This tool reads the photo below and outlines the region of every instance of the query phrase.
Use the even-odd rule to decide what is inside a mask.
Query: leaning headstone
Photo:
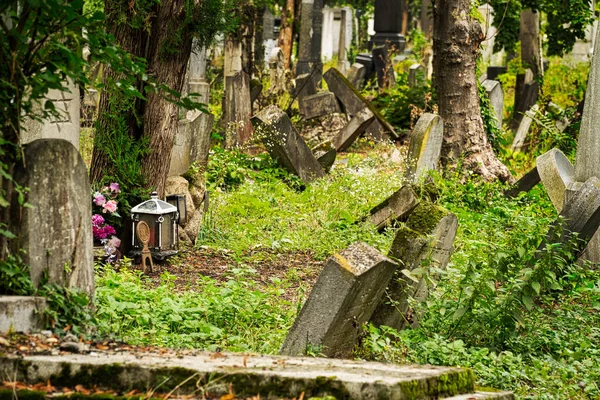
[[[226,132],[226,143],[227,147],[234,147],[241,146],[249,140],[253,131],[250,119],[252,112],[251,108],[250,85],[249,75],[245,71],[240,71],[234,75],[225,77],[225,91],[224,108],[223,113]]]
[[[303,74],[296,77],[295,82],[295,86],[294,93],[299,101],[303,98],[309,96],[317,94],[317,86],[314,80],[314,77],[309,74]]]
[[[356,88],[359,89],[363,86],[366,74],[366,69],[364,65],[359,63],[354,63],[350,68],[349,72],[347,77],[349,82]]]
[[[25,264],[29,266],[31,279],[38,286],[46,272],[49,283],[56,283],[71,289],[78,289],[93,297],[94,293],[94,275],[90,186],[86,165],[75,147],[68,141],[57,139],[41,139],[32,142],[24,147],[24,165],[16,168],[14,178],[18,184],[29,189],[24,200],[33,207],[25,207],[11,215],[11,230],[18,236],[10,243],[16,253],[19,248],[25,250],[22,256]],[[11,203],[15,210],[19,210],[20,206],[16,198]]]
[[[564,207],[565,193],[566,189],[574,182],[575,170],[571,163],[563,153],[559,149],[555,148],[536,158],[536,166],[541,180],[556,210],[560,213]]]
[[[336,96],[330,92],[321,92],[316,94],[299,99],[299,110],[301,115],[306,119],[310,119],[341,112]]]
[[[502,87],[499,81],[492,80],[486,79],[482,84],[487,93],[488,97],[493,108],[495,113],[497,124],[498,129],[502,129],[502,121],[504,102],[504,95]]]
[[[428,202],[421,202],[410,215],[405,226],[398,229],[390,250],[389,256],[400,261],[402,266],[398,268],[386,291],[386,295],[382,299],[373,313],[370,322],[377,326],[385,325],[398,330],[403,329],[410,325],[414,327],[419,324],[419,316],[410,307],[411,301],[422,302],[427,298],[428,292],[425,276],[429,274],[432,269],[442,270],[446,268],[453,250],[453,244],[458,226],[458,220],[455,214]]]
[[[386,227],[391,225],[395,222],[406,218],[414,209],[419,203],[419,199],[412,188],[409,186],[403,186],[380,204],[371,210],[370,213],[369,222],[375,225],[378,231],[382,230]]]
[[[390,59],[390,53],[387,46],[380,46],[372,48],[373,61],[377,78],[379,88],[387,88],[392,87],[395,83],[395,77],[392,63]]]
[[[268,62],[269,62],[269,81],[270,85],[269,88],[269,92],[273,94],[278,95],[285,92],[287,89],[286,75],[283,51],[278,47],[274,47],[271,51]]]
[[[413,88],[414,87],[420,86],[424,84],[424,73],[425,75],[424,67],[420,64],[416,63],[411,65],[409,69],[408,81],[409,87]]]
[[[405,171],[405,178],[410,182],[415,182],[429,170],[435,170],[439,162],[443,140],[443,121],[441,117],[437,115],[429,113],[424,113],[419,119],[414,127],[409,146],[407,161],[407,165]]]
[[[367,128],[374,121],[375,115],[367,108],[360,111],[344,126],[332,140],[333,145],[337,151],[343,151],[350,147],[359,136],[365,132]]]
[[[330,141],[325,141],[314,147],[312,151],[317,160],[325,171],[329,171],[334,163],[337,155],[337,151]]]
[[[503,193],[505,197],[510,198],[514,198],[518,196],[522,192],[527,192],[540,182],[540,176],[536,166],[534,167],[516,182],[513,187],[507,190]]]
[[[351,116],[354,116],[365,108],[368,108],[374,115],[384,131],[392,137],[397,138],[398,136],[392,127],[375,108],[372,104],[365,99],[350,83],[340,72],[333,68],[331,68],[323,76],[326,82],[330,91],[333,92],[340,101],[343,107],[345,112]]]
[[[527,111],[521,120],[517,131],[511,147],[512,152],[518,152],[523,151],[526,146],[527,137],[531,124],[536,113],[540,109],[536,103],[528,112]]]
[[[272,105],[265,108],[252,118],[252,122],[268,152],[285,168],[292,173],[298,176],[305,182],[310,182],[325,175],[323,169],[293,125],[287,114],[275,106]]]
[[[288,355],[303,355],[309,350],[317,351],[329,357],[346,357],[350,355],[355,346],[363,324],[369,320],[397,267],[395,263],[370,246],[360,242],[353,245],[328,259],[311,293],[284,342],[279,354]]]

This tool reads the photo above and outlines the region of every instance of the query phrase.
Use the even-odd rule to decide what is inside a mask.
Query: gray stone
[[[402,52],[406,45],[406,38],[401,34],[403,22],[403,0],[375,0],[374,9],[374,29],[375,33],[371,38],[369,42],[369,48],[376,46],[389,44],[394,47],[395,52]]]
[[[223,121],[226,132],[226,144],[228,148],[241,146],[249,140],[252,134],[253,130],[250,120],[252,112],[250,93],[250,82],[248,74],[244,71],[240,71],[234,75],[225,77],[225,93],[223,115]]]
[[[380,89],[384,89],[392,87],[395,83],[395,77],[392,62],[390,58],[390,51],[387,45],[374,47],[372,50],[373,61],[377,78],[378,86]]]
[[[563,209],[566,189],[573,183],[575,173],[574,168],[571,163],[559,149],[555,148],[536,158],[536,166],[541,180],[556,210],[560,213]]]
[[[333,145],[337,151],[343,151],[352,145],[357,138],[365,132],[367,128],[374,120],[376,116],[367,108],[360,111],[344,126],[332,140]]]
[[[315,82],[313,77],[309,74],[303,74],[296,77],[295,82],[294,94],[297,98],[299,102],[302,98],[310,96],[317,94],[317,86]]]
[[[317,77],[316,82],[320,82],[323,68],[321,60],[321,52],[323,20],[323,0],[302,0],[300,20],[300,35],[298,47],[298,61],[296,65],[296,75],[311,73]]]
[[[42,297],[24,296],[0,296],[0,333],[7,332],[10,330],[17,332],[29,332],[43,329],[45,325],[44,311],[47,309],[46,299]]]
[[[178,176],[173,177],[168,177],[165,184],[165,197],[172,195],[184,195],[186,199],[185,219],[181,219],[179,225],[183,227],[189,222],[196,211],[195,205],[191,195],[189,191],[189,183],[184,177]]]
[[[269,58],[269,75],[270,79],[269,86],[269,92],[272,94],[279,95],[287,91],[288,89],[287,79],[284,60],[284,55],[280,47],[276,47],[271,50]]]
[[[380,204],[371,210],[370,213],[369,222],[375,225],[379,231],[383,230],[386,227],[391,225],[395,222],[401,220],[406,219],[419,203],[419,199],[413,190],[410,186],[403,186]]]
[[[310,119],[341,112],[336,96],[330,92],[322,92],[299,99],[299,110],[301,115],[306,119]]]
[[[443,138],[443,121],[441,117],[437,115],[429,113],[424,113],[417,122],[414,128],[410,141],[405,172],[405,178],[410,182],[416,182],[425,174],[430,170],[435,170],[439,162]]]
[[[325,171],[329,171],[334,163],[337,155],[337,151],[330,141],[326,141],[318,145],[313,148],[312,151],[317,160]]]
[[[516,99],[514,104],[515,104],[513,112],[513,118],[511,122],[511,129],[517,129],[526,112],[532,108],[536,104],[538,96],[539,89],[539,85],[537,81],[531,81],[524,84],[519,99]]]
[[[525,113],[520,122],[511,147],[512,152],[520,152],[526,149],[527,136],[533,120],[532,116],[533,118],[539,109],[538,105],[536,104],[529,111]]]
[[[92,297],[94,292],[93,240],[92,235],[90,186],[86,165],[75,147],[67,141],[58,139],[39,139],[24,147],[24,165],[15,169],[14,178],[17,183],[30,189],[24,198],[32,207],[26,207],[11,216],[11,231],[18,235],[10,244],[15,252],[20,248],[24,250],[23,262],[30,267],[31,278],[35,285],[39,285],[43,275],[47,271],[49,282],[59,284],[71,289],[78,289]],[[14,210],[20,210],[16,197],[13,202]]]
[[[340,26],[338,38],[338,70],[343,73],[347,72],[349,67],[349,63],[347,59],[347,50],[349,47],[347,39],[352,39],[347,37],[348,31],[348,23],[350,23],[350,28],[352,28],[352,8],[347,7],[340,9]],[[351,29],[350,32],[351,35]]]
[[[411,65],[409,69],[408,81],[409,87],[423,86],[425,82],[425,68],[420,64],[416,63]]]
[[[475,376],[470,370],[454,367],[426,366],[331,359],[314,357],[289,357],[235,353],[199,352],[192,356],[185,355],[169,357],[148,353],[112,353],[97,352],[93,354],[0,356],[0,375],[31,385],[51,381],[54,386],[71,386],[73,381],[79,383],[83,371],[94,380],[88,381],[102,389],[115,391],[119,394],[124,394],[132,390],[145,393],[149,388],[155,388],[164,383],[165,375],[169,377],[168,388],[177,388],[177,394],[198,395],[198,382],[210,382],[210,393],[219,397],[232,392],[241,398],[255,397],[268,398],[304,398],[333,396],[350,400],[377,399],[422,399],[445,398],[474,392]],[[490,398],[513,399],[504,392],[490,392]],[[116,368],[122,373],[106,374],[107,370]]]
[[[311,347],[330,357],[348,357],[353,350],[361,330],[361,325],[369,320],[397,266],[394,262],[382,255],[372,247],[359,242],[329,258],[315,285],[282,346],[280,354],[289,355],[304,355]]]
[[[327,83],[329,90],[334,93],[341,103],[345,112],[351,116],[354,116],[365,108],[368,108],[375,116],[385,132],[394,138],[397,138],[398,136],[392,127],[375,108],[372,104],[365,99],[350,83],[340,72],[333,68],[331,68],[325,73],[323,77]]]
[[[583,182],[593,176],[600,177],[600,163],[598,159],[600,152],[600,127],[597,120],[598,115],[600,115],[600,46],[594,46],[594,54],[592,59],[585,98],[584,108],[582,116],[580,131],[578,139],[575,168],[575,175],[577,181]],[[596,29],[596,43],[600,43],[600,29]],[[599,97],[597,102],[595,97]]]
[[[389,256],[400,261],[402,266],[396,272],[387,289],[386,294],[378,305],[370,321],[377,326],[385,325],[400,330],[409,326],[416,327],[419,322],[419,315],[410,307],[411,301],[422,302],[428,297],[428,290],[425,276],[432,274],[432,269],[442,270],[446,268],[453,250],[453,244],[458,226],[458,219],[454,214],[440,207],[427,202],[421,202],[412,212],[405,225],[398,230],[390,250]]]
[[[69,141],[78,151],[79,147],[80,127],[80,113],[81,103],[79,90],[79,86],[69,81],[64,84],[66,90],[62,91],[54,89],[50,90],[42,103],[34,105],[34,112],[39,113],[45,106],[46,101],[53,103],[55,108],[60,115],[39,121],[32,119],[25,119],[21,133],[21,143],[26,144],[38,139],[63,139]]]
[[[261,139],[271,156],[276,159],[284,168],[300,177],[305,182],[310,182],[325,175],[321,166],[297,131],[292,124],[286,113],[272,105],[265,108],[252,118],[252,122],[259,133]]]
[[[487,93],[488,97],[493,108],[496,116],[498,130],[502,128],[503,113],[504,101],[504,93],[500,82],[493,80],[486,79],[482,84]]]
[[[366,69],[364,65],[359,63],[354,63],[350,68],[348,73],[347,78],[351,85],[358,89],[359,89],[363,86],[366,75]]]
[[[82,343],[81,343],[69,341],[67,342],[61,343],[59,347],[61,349],[60,350],[78,354],[78,353],[82,353],[86,351],[86,346]]]

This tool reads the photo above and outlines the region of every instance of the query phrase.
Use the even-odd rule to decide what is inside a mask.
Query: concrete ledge
[[[18,332],[29,332],[33,330],[39,330],[44,329],[45,321],[42,311],[47,307],[45,298],[41,297],[25,296],[0,296],[0,333],[12,330]]]
[[[18,381],[32,384],[49,381],[55,386],[71,386],[80,385],[116,390],[123,393],[135,389],[143,391],[160,387],[161,392],[177,389],[180,394],[198,393],[200,387],[212,394],[226,394],[231,384],[236,395],[260,395],[265,398],[298,397],[303,391],[305,397],[331,395],[337,398],[354,399],[410,399],[441,398],[474,392],[474,376],[470,370],[458,368],[426,366],[401,365],[317,358],[301,358],[214,353],[200,353],[196,356],[168,357],[144,353],[130,354],[92,353],[87,355],[0,357],[0,375],[13,377]]]

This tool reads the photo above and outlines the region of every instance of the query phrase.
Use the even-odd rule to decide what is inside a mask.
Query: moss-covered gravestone
[[[414,128],[410,141],[405,172],[405,178],[410,182],[415,182],[430,170],[435,170],[439,163],[443,139],[443,121],[441,117],[437,115],[429,113],[424,113],[417,122]]]
[[[373,123],[375,118],[374,114],[367,108],[360,111],[340,130],[332,140],[332,142],[337,151],[344,151],[354,143],[358,137],[364,133],[369,125]]]
[[[92,229],[91,192],[86,166],[76,148],[66,140],[56,139],[41,139],[32,142],[24,147],[24,165],[16,168],[14,178],[18,184],[29,189],[24,199],[31,207],[20,207],[17,198],[12,201],[11,229],[18,237],[11,241],[12,250],[24,249],[22,254],[24,263],[30,266],[30,273],[34,284],[39,285],[46,272],[49,282],[59,284],[71,289],[76,288],[93,297],[94,291],[93,245]]]
[[[376,326],[386,325],[399,330],[410,325],[414,326],[418,325],[419,317],[410,307],[411,301],[421,302],[426,299],[428,292],[427,284],[425,278],[430,272],[432,268],[444,269],[447,265],[453,250],[453,244],[458,225],[458,219],[454,214],[443,208],[428,202],[421,202],[410,215],[405,225],[398,230],[388,255],[394,259],[398,259],[401,265],[395,273],[386,290],[386,294],[379,303],[370,320]]]
[[[415,208],[419,203],[419,199],[413,190],[410,186],[403,186],[380,204],[371,210],[369,220],[372,224],[376,225],[377,229],[381,231],[386,227],[403,218],[406,218]]]
[[[354,348],[363,323],[367,322],[381,298],[388,283],[398,266],[392,261],[373,248],[363,243],[355,243],[348,248],[329,258],[312,291],[283,344],[279,354],[288,355],[300,355],[310,351],[324,354],[333,357],[341,357],[348,356]]]

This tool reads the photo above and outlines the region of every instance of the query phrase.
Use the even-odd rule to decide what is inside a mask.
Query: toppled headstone
[[[512,144],[510,149],[514,152],[518,152],[523,151],[526,146],[527,137],[531,124],[536,113],[540,109],[536,103],[528,112],[527,111],[520,121],[519,126]]]
[[[223,114],[226,133],[226,141],[227,147],[232,147],[241,146],[250,139],[253,131],[250,121],[251,113],[250,82],[248,74],[244,71],[240,71],[231,76],[225,76],[225,87],[224,110]]]
[[[375,108],[372,104],[365,99],[350,83],[340,72],[333,68],[331,68],[325,73],[323,77],[327,83],[329,90],[334,93],[341,103],[344,108],[344,111],[351,116],[354,116],[366,107],[376,116],[378,122],[389,135],[394,138],[399,137],[392,127]]]
[[[409,146],[405,176],[409,182],[415,182],[428,171],[436,169],[439,162],[443,138],[443,121],[441,117],[437,115],[429,113],[424,113],[419,119],[414,127]]]
[[[536,158],[536,166],[541,180],[556,210],[560,213],[563,209],[566,189],[572,184],[574,180],[575,170],[571,163],[559,149],[555,148]]]
[[[410,186],[403,186],[380,204],[372,209],[370,212],[369,222],[375,225],[379,231],[383,230],[386,227],[391,225],[396,221],[409,217],[408,216],[419,203],[419,199],[413,190]]]
[[[536,166],[534,167],[516,182],[511,189],[506,190],[503,194],[508,198],[514,198],[518,196],[522,192],[527,192],[540,182],[540,176]]]
[[[323,169],[293,125],[287,114],[275,106],[272,105],[265,108],[252,118],[252,122],[259,132],[261,139],[271,156],[277,160],[284,168],[300,177],[305,182],[310,182],[325,175]]]
[[[359,112],[344,126],[332,140],[333,145],[337,151],[343,151],[350,147],[359,136],[364,133],[366,129],[374,120],[376,116],[367,108],[365,108]]]
[[[299,99],[299,110],[301,115],[306,119],[310,119],[341,112],[337,99],[333,93],[329,92],[322,92],[313,95],[304,97]]]
[[[425,68],[420,64],[416,63],[411,65],[409,69],[408,82],[410,88],[420,86],[424,85],[425,72]]]
[[[500,82],[493,80],[485,79],[482,84],[487,93],[489,99],[492,106],[494,110],[497,122],[498,129],[502,129],[502,121],[504,102],[504,95],[502,87]]]
[[[33,283],[39,286],[43,275],[47,273],[49,283],[56,283],[71,289],[78,289],[93,298],[94,292],[94,275],[90,188],[86,165],[75,147],[68,141],[57,139],[40,139],[32,142],[24,147],[24,165],[16,168],[13,177],[18,184],[29,189],[24,199],[33,207],[24,207],[11,215],[11,231],[18,236],[10,243],[16,253],[19,248],[24,249],[23,260],[29,268]],[[19,210],[19,201],[15,198],[12,205],[14,210]]]
[[[373,61],[377,78],[379,88],[387,88],[392,87],[395,83],[395,77],[392,63],[390,59],[390,53],[388,48],[385,44],[384,46],[380,46],[372,48]]]
[[[397,267],[395,263],[370,246],[360,242],[353,245],[328,259],[311,293],[284,342],[280,351],[282,355],[301,355],[312,349],[331,357],[341,357],[348,356],[354,348],[363,323],[368,321],[381,298],[389,281]]]
[[[329,171],[334,163],[337,155],[337,151],[330,141],[325,141],[314,147],[312,151],[317,160],[325,171]]]
[[[295,85],[294,94],[298,98],[299,102],[302,98],[317,94],[317,86],[315,82],[314,77],[309,74],[303,74],[296,77],[295,81]]]
[[[400,261],[402,265],[395,273],[386,290],[386,294],[378,305],[370,320],[376,326],[388,326],[398,330],[403,329],[410,325],[414,327],[419,324],[419,317],[410,307],[411,300],[418,302],[424,301],[428,294],[428,290],[425,277],[432,268],[445,269],[452,253],[454,240],[458,226],[458,219],[454,214],[440,207],[428,202],[421,202],[412,212],[405,225],[398,230],[390,250],[389,256]]]
[[[366,69],[364,65],[359,63],[354,63],[350,68],[349,72],[347,77],[349,82],[356,88],[359,89],[363,86],[366,75]]]

